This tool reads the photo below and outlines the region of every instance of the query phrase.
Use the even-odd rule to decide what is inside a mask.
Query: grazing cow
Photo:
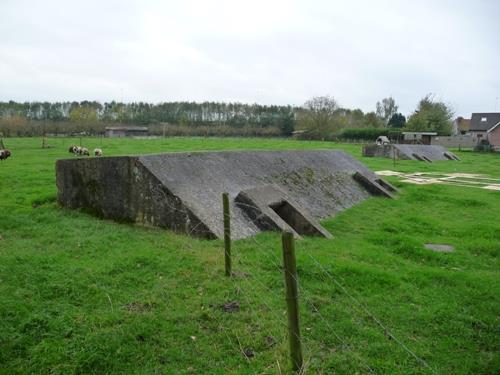
[[[90,154],[88,149],[84,147],[83,146],[80,150],[80,155],[89,156]]]
[[[11,154],[10,150],[6,149],[4,150],[0,150],[0,160],[5,160],[11,156]]]
[[[94,150],[94,156],[98,157],[102,157],[103,156],[103,152],[102,149],[98,148],[97,148],[95,149]]]
[[[71,153],[75,154],[76,152],[76,150],[77,146],[73,145],[69,147],[69,153]]]

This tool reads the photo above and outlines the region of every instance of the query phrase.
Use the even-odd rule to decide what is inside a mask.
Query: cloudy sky
[[[472,112],[500,110],[500,0],[345,1],[215,0],[206,1],[130,0],[39,0],[0,0],[0,101],[12,100],[21,101],[37,100],[58,101],[78,100],[121,101],[235,101],[251,103],[301,105],[312,96],[332,95],[345,107],[374,111],[376,101],[393,95],[403,114],[408,114],[424,94],[430,93],[453,106],[457,115],[467,116]]]

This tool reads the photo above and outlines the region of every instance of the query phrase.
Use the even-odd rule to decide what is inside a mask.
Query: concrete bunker
[[[371,157],[383,157],[407,160],[415,160],[429,162],[444,160],[460,160],[458,156],[447,150],[443,146],[439,145],[404,144],[397,144],[379,145],[373,144],[375,145],[367,145],[363,146],[362,156]]]
[[[205,238],[223,238],[221,195],[224,191],[229,193],[232,215],[231,228],[234,239],[247,237],[266,230],[291,230],[297,236],[305,235],[332,236],[318,221],[351,206],[373,195],[391,197],[395,189],[389,184],[352,157],[340,151],[320,150],[316,151],[243,151],[176,153],[151,155],[59,160],[56,164],[56,176],[59,202],[62,206],[90,211],[101,217],[122,221],[169,228],[175,231]]]

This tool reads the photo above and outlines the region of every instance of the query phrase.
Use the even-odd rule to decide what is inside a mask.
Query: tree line
[[[313,97],[302,106],[287,106],[210,102],[199,103],[191,102],[170,102],[154,104],[142,102],[132,103],[86,101],[78,102],[0,102],[0,132],[5,136],[32,136],[48,134],[102,134],[106,125],[119,124],[147,126],[152,134],[181,135],[225,135],[288,136],[297,130],[301,137],[311,139],[332,139],[340,137],[348,129],[403,129],[419,131],[436,131],[441,134],[449,133],[453,111],[443,103],[435,100],[432,95],[427,95],[419,102],[416,110],[407,120],[398,110],[398,106],[392,97],[386,98],[376,103],[375,111],[365,113],[360,109],[352,109],[342,108],[332,96]]]
[[[182,132],[182,128],[215,127],[225,133],[235,134],[239,133],[243,135],[251,133],[274,134],[289,134],[293,131],[294,121],[294,107],[288,106],[209,102],[200,103],[188,102],[171,102],[155,104],[142,102],[132,103],[108,102],[102,103],[95,101],[69,102],[29,102],[21,103],[10,101],[0,103],[0,133],[19,135],[34,135],[46,131],[56,134],[82,132],[92,134],[101,133],[106,125],[118,124],[146,126],[155,131],[159,125],[166,125],[170,128],[175,128],[177,132]],[[193,133],[192,129],[185,132]],[[200,131],[206,133],[205,128]]]
[[[206,102],[202,103],[188,102],[173,102],[154,104],[142,102],[133,103],[107,102],[103,104],[95,101],[69,102],[31,102],[19,103],[10,101],[8,102],[0,102],[0,118],[19,116],[31,120],[86,122],[115,122],[127,124],[144,125],[159,123],[168,123],[184,125],[204,125],[208,124],[227,125],[238,127],[248,125],[252,126],[265,127],[280,125],[286,117],[293,114],[293,107],[285,106],[231,103]]]
[[[297,112],[297,128],[302,131],[301,137],[313,139],[350,138],[354,137],[360,139],[370,139],[378,132],[382,135],[388,134],[389,131],[424,131],[435,132],[441,135],[450,135],[453,112],[450,106],[438,100],[431,94],[427,94],[418,103],[414,112],[407,118],[398,111],[399,107],[391,96],[376,103],[376,111],[364,113],[359,109],[353,110],[342,108],[334,97],[329,96],[315,97],[309,100]]]

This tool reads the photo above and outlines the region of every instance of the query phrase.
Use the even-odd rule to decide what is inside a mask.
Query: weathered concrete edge
[[[56,184],[58,189],[57,200],[60,206],[89,212],[98,217],[129,223],[136,223],[140,225],[152,227],[157,226],[170,229],[176,232],[211,239],[217,237],[198,217],[192,208],[175,195],[154,176],[149,169],[142,165],[138,157],[120,156],[105,158],[109,160],[124,160],[128,170],[126,175],[116,174],[120,178],[115,181],[115,186],[108,186],[105,182],[100,184],[98,178],[93,179],[86,177],[84,173],[78,173],[79,168],[69,168],[64,172],[65,167],[79,163],[83,169],[93,164],[95,175],[107,175],[102,164],[91,159],[62,159],[56,161]],[[102,203],[103,197],[112,193],[114,188],[117,189],[123,205],[130,209],[111,213],[104,208]],[[93,188],[99,190],[104,194],[100,197],[92,197],[90,192]],[[74,186],[73,190],[64,187],[68,184]],[[133,177],[139,183],[129,183]],[[140,189],[143,185],[148,185],[148,189]],[[161,209],[156,209],[159,204]],[[169,220],[164,219],[169,215]]]

